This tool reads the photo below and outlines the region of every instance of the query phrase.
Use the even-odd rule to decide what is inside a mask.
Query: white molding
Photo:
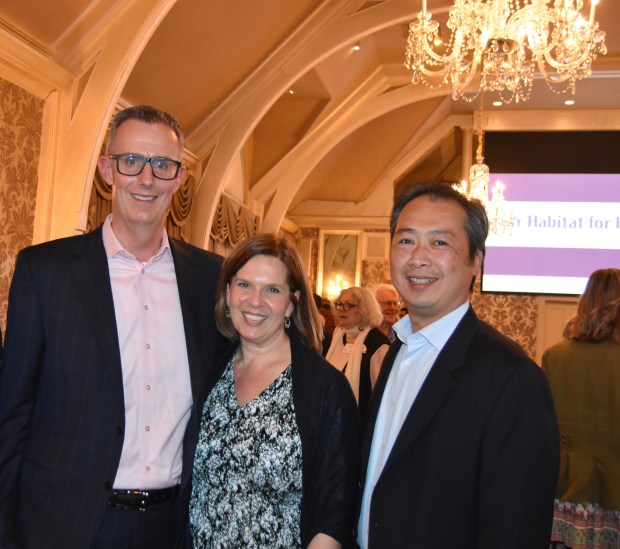
[[[22,88],[40,98],[45,99],[53,90],[65,88],[71,84],[75,76],[60,66],[27,43],[20,41],[19,38],[10,33],[4,28],[0,26],[0,77]]]
[[[364,232],[362,242],[362,260],[368,259],[369,260],[385,260],[389,258],[390,240],[390,234],[386,232]]]
[[[593,109],[571,110],[565,109],[561,110],[513,110],[485,112],[483,123],[485,131],[608,131],[620,129],[620,109]]]
[[[538,304],[538,314],[536,348],[536,361],[540,364],[544,351],[552,345],[562,340],[562,332],[566,323],[575,313],[579,297],[569,296],[538,296],[537,300]]]

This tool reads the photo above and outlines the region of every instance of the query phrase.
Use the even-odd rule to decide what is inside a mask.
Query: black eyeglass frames
[[[116,161],[117,171],[121,174],[127,176],[136,176],[142,173],[147,162],[150,163],[154,177],[163,180],[171,180],[175,179],[182,164],[181,162],[164,157],[147,157],[135,154],[128,153],[126,154],[110,154],[106,156]]]

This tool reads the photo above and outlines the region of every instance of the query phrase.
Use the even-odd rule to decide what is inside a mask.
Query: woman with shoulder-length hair
[[[389,339],[377,328],[383,319],[379,305],[372,293],[367,288],[352,287],[342,290],[334,304],[336,320],[338,324],[333,333],[331,345],[325,358],[336,368],[345,374],[357,399],[362,420],[364,422],[371,392],[379,372],[384,357],[389,347]]]
[[[223,373],[205,402],[194,463],[193,488],[190,506],[190,528],[195,547],[293,548],[328,549],[353,546],[360,456],[360,425],[354,397],[345,378],[321,357],[321,322],[298,253],[289,241],[270,234],[261,234],[242,242],[224,262],[217,288],[215,316],[218,328],[235,346],[223,362]]]
[[[552,537],[553,547],[579,549],[620,548],[620,268],[599,269],[591,274],[584,293],[578,302],[577,313],[565,326],[563,341],[546,350],[542,359],[542,366],[550,383],[560,427],[561,458],[554,512]]]

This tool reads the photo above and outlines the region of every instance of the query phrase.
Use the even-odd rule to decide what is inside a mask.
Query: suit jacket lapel
[[[202,377],[206,371],[202,350],[201,336],[200,332],[201,304],[198,298],[201,294],[200,289],[201,284],[200,275],[200,269],[198,263],[181,243],[171,238],[169,240],[174,263],[181,308],[183,318],[193,400],[194,404],[200,401],[200,388],[203,384]]]
[[[123,384],[120,352],[111,285],[108,264],[103,243],[101,226],[94,231],[76,240],[77,244],[71,268],[75,284],[80,295],[84,310],[93,331],[94,337],[105,366],[108,370],[114,387],[118,389],[118,397],[123,404]]]
[[[402,453],[420,434],[432,419],[455,386],[454,372],[465,366],[465,357],[478,324],[477,318],[471,306],[439,354],[420,390],[405,420],[384,467],[383,472],[387,471],[391,465],[399,458]]]
[[[396,357],[403,343],[397,338],[391,345],[383,360],[379,375],[371,395],[368,408],[368,420],[366,428],[363,434],[362,447],[362,483],[364,482],[376,421],[380,405],[388,378],[394,363]]]

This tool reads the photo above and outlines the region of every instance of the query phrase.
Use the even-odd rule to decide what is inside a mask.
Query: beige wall
[[[9,288],[17,252],[24,247],[32,243],[42,128],[44,101],[30,94],[19,87],[0,78],[0,321],[3,331],[6,323],[6,314]]]

